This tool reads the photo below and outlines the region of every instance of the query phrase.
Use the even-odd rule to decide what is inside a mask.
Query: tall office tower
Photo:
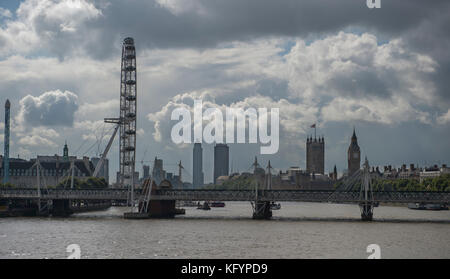
[[[307,172],[311,173],[324,174],[324,155],[325,151],[324,146],[324,137],[317,139],[316,136],[313,140],[312,136],[309,138],[307,138],[306,149],[306,164],[307,162],[306,168]]]
[[[9,155],[10,135],[10,102],[7,98],[5,105],[5,114],[4,143],[4,176],[3,183],[5,183],[9,182]]]
[[[154,182],[155,180],[156,185],[158,185],[160,184],[162,180],[166,179],[164,170],[163,169],[163,160],[161,159],[157,159],[157,157],[155,157],[152,173],[152,178]]]
[[[146,179],[150,177],[150,166],[148,165],[143,165],[143,179]]]
[[[193,153],[193,187],[196,188],[200,187],[204,185],[204,177],[202,159],[202,150],[201,143],[196,143],[194,144]]]
[[[215,184],[218,177],[221,176],[228,176],[229,174],[229,149],[228,145],[224,144],[216,144],[214,148],[214,184]]]
[[[350,145],[348,149],[348,175],[350,176],[360,169],[360,147],[358,146],[356,134],[354,129]]]

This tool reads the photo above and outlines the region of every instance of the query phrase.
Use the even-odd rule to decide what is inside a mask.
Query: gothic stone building
[[[348,176],[350,176],[360,169],[360,148],[358,145],[356,134],[354,129],[350,145],[348,149]]]
[[[306,171],[309,173],[324,174],[324,137],[318,139],[309,137],[306,144]]]

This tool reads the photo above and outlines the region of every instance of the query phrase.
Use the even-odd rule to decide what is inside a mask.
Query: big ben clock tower
[[[351,139],[351,143],[348,149],[348,174],[349,176],[353,175],[356,171],[360,169],[360,147],[358,146],[356,134],[354,128],[353,134]]]

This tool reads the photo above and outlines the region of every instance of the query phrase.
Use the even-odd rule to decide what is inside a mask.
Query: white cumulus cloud
[[[29,95],[26,96],[20,100],[20,110],[17,119],[20,124],[30,126],[72,126],[74,122],[74,115],[78,108],[78,96],[69,91],[64,91],[56,90],[54,91],[48,91],[37,97]]]

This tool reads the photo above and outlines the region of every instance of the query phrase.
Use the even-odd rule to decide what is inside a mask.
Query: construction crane
[[[180,159],[178,166],[179,170],[179,180],[180,186],[182,189],[182,169],[184,169],[184,166],[183,168],[182,164]]]

